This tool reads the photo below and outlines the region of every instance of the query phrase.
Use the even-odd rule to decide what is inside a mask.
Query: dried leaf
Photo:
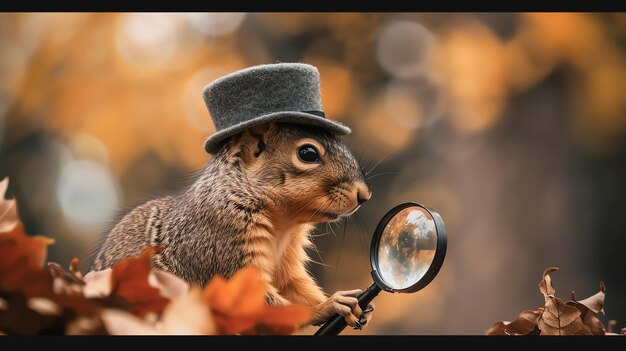
[[[112,267],[111,282],[112,290],[112,294],[121,297],[130,304],[134,314],[141,316],[151,312],[161,313],[170,300],[161,295],[159,289],[155,288],[150,285],[148,280],[151,270],[151,258],[155,248],[147,248],[143,253],[136,257],[126,259],[121,261]]]
[[[85,283],[83,290],[84,296],[88,298],[105,298],[111,294],[112,286],[112,281],[111,277],[112,273],[112,269],[111,268],[101,271],[92,271],[86,274],[83,280]]]
[[[538,321],[538,326],[541,331],[541,335],[592,335],[592,333],[588,326],[583,323],[580,317],[580,312],[577,308],[565,304],[560,298],[552,297],[546,297],[547,300],[545,308]]]
[[[606,288],[604,282],[600,281],[600,291],[594,295],[590,297],[583,300],[577,302],[587,307],[587,308],[595,313],[600,313],[604,314],[604,306],[605,294]]]
[[[47,248],[47,246],[54,243],[53,239],[41,236],[36,236],[32,237],[25,235],[22,224],[18,223],[12,230],[4,235],[0,236],[0,243],[7,243],[7,246],[0,247],[0,267],[8,267],[14,264],[18,261],[23,261],[22,264],[26,264],[31,268],[41,268],[45,260]],[[15,243],[11,246],[9,243]]]
[[[54,241],[43,237],[29,237],[24,234],[22,226],[19,222],[10,232],[0,236],[0,290],[9,291],[20,291],[28,297],[44,295],[51,288],[52,278],[46,272],[42,271],[41,267],[46,254],[46,247]]]
[[[161,296],[171,299],[182,297],[189,293],[189,284],[180,278],[173,274],[163,270],[153,269],[148,278],[149,284],[155,288],[159,289]]]
[[[127,312],[115,309],[106,309],[101,312],[100,317],[102,320],[105,327],[109,334],[114,335],[157,335],[158,333],[154,325],[149,324],[146,321]]]
[[[46,254],[46,248],[53,240],[41,237],[29,237],[24,234],[22,226],[19,222],[10,233],[0,235],[0,294],[12,297],[7,299],[8,308],[1,313],[4,319],[0,324],[3,331],[10,334],[27,335],[46,333],[62,334],[68,322],[77,316],[93,316],[98,307],[79,293],[65,294],[66,291],[55,291],[55,284],[66,286],[63,282],[59,283],[59,279],[65,275],[58,265],[44,270],[42,264]]]
[[[238,272],[227,282],[220,277],[214,277],[202,294],[208,302],[219,334],[254,334],[258,332],[257,326],[263,325],[268,333],[283,334],[290,334],[295,330],[296,326],[308,320],[311,312],[309,308],[297,305],[293,305],[273,307],[267,305],[265,301],[266,284],[261,280],[259,271],[254,267],[248,267]]]
[[[0,183],[0,234],[6,233],[12,231],[19,221],[17,213],[17,209],[15,200],[5,200],[6,192],[8,186],[9,180],[6,176]]]
[[[572,301],[567,302],[567,304],[576,307],[580,312],[583,323],[590,328],[591,332],[595,335],[605,335],[606,331],[602,322],[597,316],[598,312],[604,313],[605,286],[603,282],[600,282],[600,291],[594,295],[586,299],[579,301],[577,301],[574,290],[571,293],[571,297]]]
[[[514,321],[501,321],[494,323],[494,325],[486,331],[485,335],[539,335],[539,330],[537,324],[538,319],[541,314],[539,311],[533,311],[527,310],[520,313]]]
[[[161,320],[158,324],[158,329],[161,334],[190,335],[209,335],[215,333],[215,325],[212,318],[209,307],[203,298],[202,293],[199,288],[194,288],[183,296],[174,300],[166,307]]]
[[[74,275],[67,272],[63,270],[59,264],[53,262],[49,262],[47,266],[48,269],[53,278],[53,291],[57,294],[64,294],[68,295],[75,294],[82,294],[82,289],[85,284],[82,279],[80,279]]]
[[[542,279],[539,285],[539,288],[544,296],[546,304],[549,296],[554,296],[555,293],[549,273],[559,270],[558,269],[557,267],[550,267],[546,269],[545,269],[542,276]]]

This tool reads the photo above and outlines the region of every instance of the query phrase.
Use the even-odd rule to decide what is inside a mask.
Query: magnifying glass
[[[443,220],[439,214],[418,203],[408,202],[399,205],[390,210],[379,223],[373,235],[370,251],[370,257],[372,270],[371,274],[374,281],[366,290],[357,297],[360,306],[363,310],[382,290],[394,293],[414,293],[424,288],[432,281],[439,271],[444,261],[447,244],[446,232]],[[344,318],[338,314],[328,320],[314,335],[338,335],[347,325]]]

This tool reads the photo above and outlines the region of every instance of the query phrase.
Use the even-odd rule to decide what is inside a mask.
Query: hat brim
[[[229,137],[237,134],[251,127],[262,124],[272,122],[287,122],[295,124],[308,125],[320,127],[324,128],[335,134],[344,135],[351,133],[351,129],[339,122],[334,121],[309,113],[297,111],[282,111],[259,116],[255,118],[221,130],[207,138],[204,144],[205,151],[211,154],[215,154],[218,150],[219,143]]]

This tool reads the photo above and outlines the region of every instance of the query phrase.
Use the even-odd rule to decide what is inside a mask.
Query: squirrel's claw
[[[361,326],[362,327],[358,328],[360,330],[365,327],[366,327],[369,322],[370,321],[371,321],[373,310],[374,312],[374,305],[372,304],[368,304],[368,306],[364,309],[362,314],[359,317],[359,322]]]

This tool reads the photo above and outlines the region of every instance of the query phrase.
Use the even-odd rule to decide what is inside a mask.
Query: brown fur
[[[347,148],[336,136],[318,128],[272,123],[250,129],[225,141],[220,150],[209,163],[195,183],[178,196],[170,196],[147,202],[131,211],[110,232],[97,257],[93,269],[98,270],[106,269],[121,259],[137,254],[149,245],[160,245],[164,249],[154,257],[153,266],[170,271],[191,283],[203,286],[216,274],[228,278],[241,268],[250,265],[260,268],[263,280],[269,284],[267,299],[270,304],[298,303],[314,307],[315,314],[308,323],[319,324],[335,313],[342,313],[351,326],[357,326],[361,311],[356,304],[355,292],[339,292],[328,298],[318,286],[307,270],[309,258],[305,249],[312,246],[309,235],[314,223],[331,221],[354,212],[359,206],[358,197],[363,201],[371,196],[363,172]],[[296,149],[306,143],[316,146],[322,156],[319,164],[304,163],[297,158]]]

